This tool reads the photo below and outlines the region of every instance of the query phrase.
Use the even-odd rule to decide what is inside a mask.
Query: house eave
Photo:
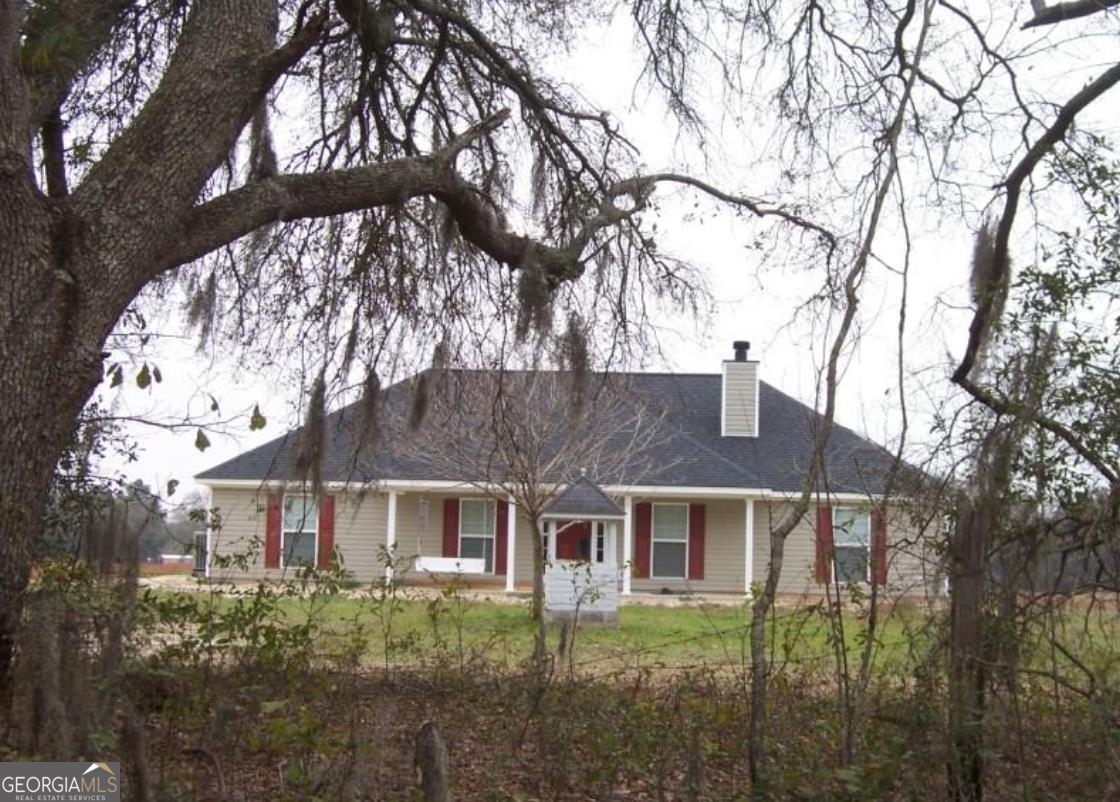
[[[725,498],[782,501],[794,501],[799,495],[797,491],[777,491],[767,488],[649,485],[602,485],[603,491],[616,496],[714,498]],[[324,481],[324,489],[334,492],[350,491],[381,492],[457,492],[470,494],[485,492],[478,484],[460,481],[411,479],[385,479],[373,482]],[[196,479],[197,484],[213,489],[241,489],[276,490],[288,487],[300,487],[299,483],[280,480],[240,479]],[[880,500],[881,495],[864,493],[829,493],[829,502],[865,503]],[[492,493],[506,495],[501,485],[494,485]]]

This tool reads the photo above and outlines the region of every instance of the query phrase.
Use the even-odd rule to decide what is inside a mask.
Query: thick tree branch
[[[337,215],[364,209],[401,204],[420,196],[431,196],[446,204],[464,239],[500,263],[516,269],[532,265],[543,272],[552,285],[579,277],[583,271],[581,260],[588,246],[602,230],[619,225],[645,207],[657,183],[677,183],[690,186],[730,205],[746,209],[759,216],[774,216],[818,235],[828,244],[830,253],[838,246],[835,234],[787,210],[746,197],[729,194],[703,181],[679,174],[662,173],[625,179],[608,188],[596,213],[583,221],[569,243],[550,245],[511,231],[487,197],[453,169],[456,156],[473,141],[491,134],[511,116],[505,108],[457,136],[432,155],[394,160],[348,170],[285,176],[255,182],[198,206],[183,223],[183,234],[160,260],[160,271],[190,262],[271,222]],[[631,206],[621,209],[615,202],[624,197],[631,198]]]
[[[19,53],[20,31],[23,15],[23,3],[19,0],[0,0],[0,98],[4,99],[5,106],[0,117],[0,176],[14,169],[19,169],[18,164],[26,159],[28,151],[26,119],[28,94],[26,84],[19,65]]]
[[[1041,3],[1033,4],[1036,11],[1035,16],[1022,25],[1023,29],[1055,24],[1099,13],[1115,7],[1120,6],[1120,0],[1069,0],[1069,2],[1060,2],[1051,6],[1046,6]]]
[[[303,57],[328,31],[329,12],[323,7],[307,20],[306,24],[295,32],[290,39],[262,60],[262,81],[266,89],[272,86],[282,73],[299,62]]]
[[[997,226],[993,252],[992,285],[1008,280],[1010,265],[1010,238],[1023,186],[1041,162],[1066,135],[1079,113],[1120,81],[1120,63],[1106,71],[1073,96],[1060,110],[1054,121],[1014,167],[1004,183],[1006,193],[1003,211]],[[981,345],[992,322],[994,299],[993,294],[987,293],[981,298],[969,328],[969,337],[964,356],[952,376],[953,382],[961,386],[973,371]]]
[[[65,156],[64,125],[59,108],[55,108],[44,122],[41,131],[44,169],[48,196],[56,198],[65,197],[69,192]]]
[[[125,250],[118,254],[118,263],[137,265],[154,258],[166,247],[166,226],[173,226],[187,213],[216,168],[224,161],[281,68],[311,45],[301,39],[291,50],[274,50],[279,14],[274,0],[216,0],[191,6],[177,47],[159,84],[128,128],[120,135],[74,193],[76,207],[93,217],[112,209],[101,235],[119,242]],[[117,279],[131,283],[145,277],[121,274]]]

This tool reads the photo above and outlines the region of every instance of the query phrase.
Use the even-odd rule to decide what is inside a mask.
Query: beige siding
[[[742,362],[729,361],[723,363],[723,436],[757,436],[757,419],[758,363],[750,361]]]
[[[346,570],[354,580],[365,583],[384,575],[384,548],[386,544],[388,501],[388,494],[371,491],[341,493],[336,495],[335,520],[335,545],[342,557]]]
[[[404,570],[398,574],[406,580],[426,581],[429,577],[416,571],[414,567],[415,558],[422,556],[435,557],[442,556],[444,508],[445,501],[450,498],[481,497],[479,493],[466,489],[462,491],[449,493],[425,492],[402,492],[398,494],[397,511],[397,546],[398,566],[403,566]],[[519,539],[516,545],[518,552],[515,558],[518,562],[525,556],[521,553],[524,522],[519,516],[517,535]],[[427,509],[426,521],[422,520],[421,499],[426,499]]]
[[[940,592],[937,556],[933,552],[933,532],[922,533],[917,525],[912,521],[908,512],[902,509],[893,509],[888,517],[888,536],[891,546],[889,554],[888,575],[889,586],[895,591],[909,595],[922,595]]]
[[[518,586],[525,587],[530,587],[532,583],[533,537],[531,524],[525,515],[519,510],[516,525],[515,563],[514,567],[515,573],[515,580]]]
[[[814,580],[814,569],[816,548],[815,508],[813,506],[786,538],[782,570],[777,591],[782,594],[817,594],[821,590]],[[773,503],[759,502],[756,506],[756,553],[760,542],[765,544],[761,559],[756,563],[755,578],[758,583],[765,582],[770,560],[771,533],[791,510],[791,505],[783,502]]]
[[[706,508],[704,580],[632,579],[634,592],[655,592],[666,588],[674,592],[742,593],[745,589],[745,502],[741,499],[690,499],[682,497],[657,501],[703,503]],[[364,583],[382,575],[384,566],[379,552],[386,542],[388,493],[371,490],[336,494],[335,542],[353,579]],[[222,529],[212,535],[212,550],[222,556],[245,554],[250,558],[249,569],[214,569],[218,578],[245,578],[280,577],[281,571],[264,571],[263,562],[266,493],[251,489],[213,489],[212,504],[221,513]],[[396,517],[398,566],[406,568],[397,575],[405,579],[424,580],[410,568],[416,555],[441,556],[444,500],[461,494],[398,492]],[[926,538],[921,537],[903,510],[893,509],[888,519],[889,555],[889,587],[892,593],[920,594],[936,587],[937,576]],[[816,515],[814,506],[787,537],[779,592],[785,595],[819,595],[823,588],[814,581]],[[770,533],[792,507],[788,502],[754,502],[753,582],[763,583],[769,561]],[[516,523],[515,578],[520,589],[531,584],[532,538],[528,519],[519,512]],[[634,558],[624,554],[621,522],[616,537],[619,566]],[[426,522],[421,515],[421,498],[428,500]]]
[[[400,561],[404,563],[408,573],[412,573],[412,564],[417,556],[441,556],[442,549],[443,503],[446,495],[431,493],[417,493],[408,492],[398,494],[397,511],[397,542],[396,553]],[[426,520],[422,514],[422,499],[427,504]]]
[[[221,569],[215,566],[211,573],[216,579],[241,578],[262,578],[266,573],[263,567],[263,555],[265,532],[265,514],[266,492],[249,489],[212,489],[210,506],[220,515],[221,527],[210,532],[210,548],[213,554],[225,557],[245,556],[250,562],[247,572],[235,567]]]
[[[223,556],[244,555],[249,558],[248,571],[233,565],[226,569],[214,568],[213,575],[217,578],[281,578],[283,570],[265,570],[264,564],[265,514],[267,493],[262,489],[212,489],[212,506],[218,509],[222,523],[220,531],[212,533],[211,547],[215,554]],[[379,551],[385,543],[387,504],[387,494],[371,492],[337,493],[335,512],[335,545],[342,555],[347,572],[357,581],[366,582],[379,575],[383,568]]]
[[[657,502],[678,502],[701,503],[705,505],[705,563],[703,580],[670,579],[632,579],[633,591],[657,591],[666,588],[673,592],[745,592],[745,503],[742,499],[726,500],[707,500],[658,498]],[[637,539],[635,531],[635,549]]]
[[[900,509],[892,508],[888,515],[888,590],[893,594],[923,594],[933,583],[933,572],[925,539],[910,525],[906,516]],[[820,595],[824,588],[815,581],[814,571],[816,551],[816,507],[814,504],[786,539],[782,572],[779,583],[779,593],[787,595]],[[766,503],[758,502],[756,506],[755,565],[755,582],[764,582],[769,562],[770,533],[790,510],[792,505],[784,502]]]

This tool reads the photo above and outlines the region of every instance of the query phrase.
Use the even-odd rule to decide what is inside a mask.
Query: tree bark
[[[950,797],[957,802],[981,802],[983,795],[983,746],[985,674],[983,656],[983,611],[984,571],[988,537],[993,523],[993,501],[983,498],[978,505],[966,499],[962,501],[957,528],[952,540],[952,582],[950,624],[949,726],[952,742],[949,770]]]
[[[78,416],[100,379],[100,346],[112,321],[89,316],[69,275],[35,254],[48,248],[47,234],[28,235],[32,249],[22,248],[22,265],[12,266],[20,255],[7,248],[0,256],[0,269],[6,277],[16,277],[15,284],[40,288],[41,300],[25,304],[14,315],[10,306],[5,307],[3,337],[0,341],[0,399],[0,464],[5,467],[0,473],[0,682],[5,682],[13,655],[34,546],[40,535],[54,469]],[[18,289],[8,295],[26,300]],[[0,231],[12,230],[4,225],[0,211]]]

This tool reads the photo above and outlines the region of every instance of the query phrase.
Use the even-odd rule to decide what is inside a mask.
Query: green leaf
[[[158,366],[152,365],[152,377],[156,383],[162,383],[162,374]]]
[[[259,405],[255,405],[252,415],[251,415],[249,427],[251,431],[261,430],[267,425],[267,418],[259,411]]]
[[[147,363],[145,363],[139,372],[136,377],[136,383],[140,389],[145,389],[149,387],[151,383],[151,375],[149,367]]]
[[[195,442],[195,447],[200,451],[205,451],[210,445],[210,441],[204,432],[201,428],[197,430]]]
[[[119,386],[123,383],[123,370],[119,364],[115,364],[109,369],[110,383],[110,389]]]
[[[213,412],[219,412],[219,406],[216,398],[212,395],[210,395],[211,404],[209,409]]]
[[[167,491],[166,495],[169,497],[173,495],[177,488],[180,483],[179,480],[174,479],[170,479],[167,483]]]

